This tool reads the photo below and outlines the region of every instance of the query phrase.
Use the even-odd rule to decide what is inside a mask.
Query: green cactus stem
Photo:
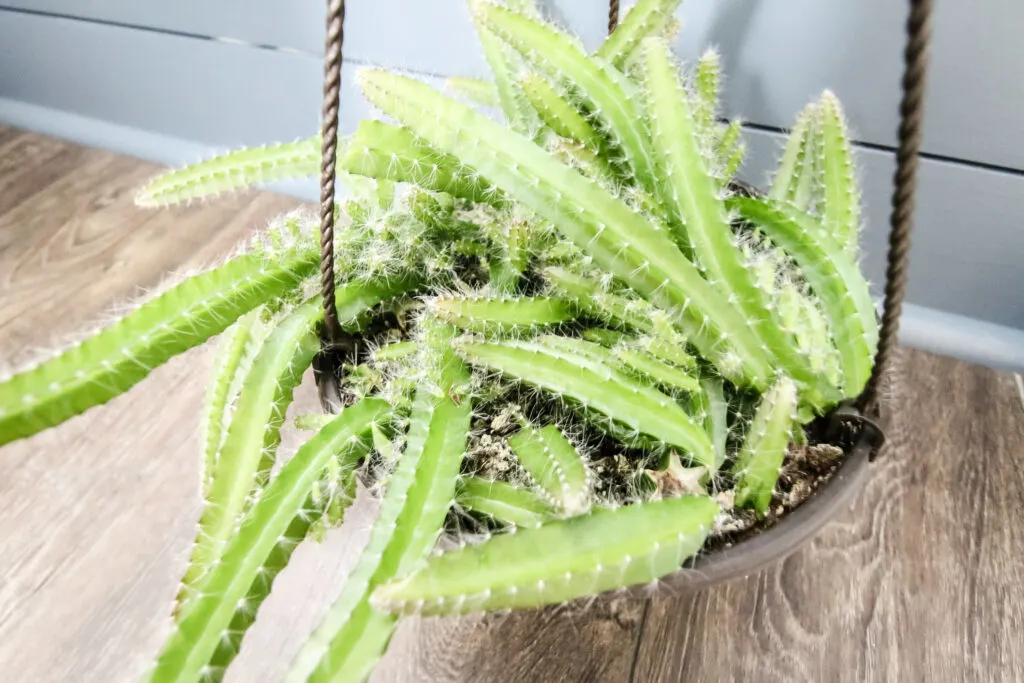
[[[309,526],[321,513],[311,502],[310,494],[329,460],[336,457],[343,468],[353,469],[368,447],[368,432],[372,423],[386,419],[391,409],[387,403],[378,399],[367,399],[346,409],[299,449],[273,480],[237,532],[233,534],[220,561],[213,567],[202,592],[193,598],[168,639],[148,680],[152,683],[191,683],[202,680],[220,681],[226,667],[237,652],[241,639],[271,587],[276,576],[288,561],[294,548],[305,536]]]
[[[211,377],[209,381],[203,407],[202,426],[204,451],[203,463],[203,495],[208,494],[217,460],[237,395],[266,334],[266,328],[261,319],[261,310],[257,309],[243,316],[225,331],[219,343]]]
[[[260,256],[252,254],[239,256],[216,268],[188,279],[147,302],[100,332],[51,359],[0,382],[0,445],[32,435],[106,402],[129,389],[166,361],[220,333],[248,311],[295,288],[301,280],[315,270],[318,255],[309,249],[284,255],[277,263],[269,263]]]
[[[733,470],[736,481],[736,505],[753,507],[762,518],[767,512],[792,433],[793,422],[796,414],[798,397],[796,385],[787,378],[782,378],[764,395],[756,411]]]
[[[606,39],[597,52],[597,56],[609,60],[616,68],[621,69],[631,61],[643,38],[664,32],[682,0],[639,0],[625,15],[615,30]]]
[[[506,525],[528,528],[536,527],[556,517],[556,511],[545,498],[532,489],[518,486],[507,482],[472,476],[461,479],[458,486],[456,503],[466,509],[484,515]]]
[[[479,332],[505,331],[510,332],[523,331],[562,324],[573,320],[576,316],[572,306],[563,300],[545,297],[518,297],[514,298],[482,297],[437,297],[429,301],[430,311],[441,320],[468,331]]]
[[[294,390],[320,347],[316,329],[322,315],[319,298],[299,308],[282,322],[266,339],[253,362],[239,394],[238,404],[217,459],[192,556],[178,595],[179,611],[185,610],[196,589],[202,590],[205,576],[216,563],[235,530],[242,513],[255,491],[262,489],[269,475],[280,439],[280,430]]]
[[[501,102],[498,91],[494,83],[482,79],[467,77],[450,77],[445,80],[445,87],[450,91],[461,97],[485,106],[494,107],[501,107]]]
[[[548,425],[538,429],[526,424],[518,433],[508,439],[508,443],[521,465],[528,472],[551,503],[569,516],[586,513],[590,507],[591,474],[584,459],[556,425]]]
[[[407,445],[390,480],[368,543],[342,592],[296,658],[286,678],[288,682],[363,682],[387,646],[397,622],[395,617],[375,610],[370,606],[369,597],[378,584],[406,575],[420,565],[435,543],[455,493],[455,485],[471,424],[472,402],[468,393],[469,377],[467,369],[443,347],[451,344],[451,333],[438,333],[425,350],[439,359],[439,375],[428,375],[418,386],[411,416]]]
[[[564,268],[552,266],[544,269],[544,275],[555,287],[567,296],[584,311],[608,324],[618,327],[631,327],[637,330],[651,332],[653,328],[649,315],[649,305],[645,300],[631,299],[605,291],[598,282],[581,276]]]
[[[607,348],[611,348],[630,338],[623,333],[615,330],[604,328],[589,328],[582,331],[581,338],[587,341],[599,344]]]
[[[372,358],[375,363],[387,362],[401,360],[413,356],[417,350],[415,342],[407,341],[391,343],[376,349],[372,353]]]
[[[849,254],[815,218],[793,207],[770,201],[736,197],[730,200],[730,208],[765,233],[768,238],[788,253],[798,264],[804,277],[821,304],[840,355],[843,391],[846,397],[858,396],[870,375],[874,352],[877,345],[878,331],[874,308],[867,283]]]
[[[459,342],[456,346],[457,351],[469,361],[543,389],[561,397],[575,400],[589,410],[594,410],[638,432],[688,452],[698,463],[713,467],[714,455],[712,446],[705,433],[671,397],[635,381],[622,373],[614,370],[614,356],[611,364],[602,363],[608,350],[590,343],[591,358],[536,342],[510,342],[498,343]],[[582,347],[589,343],[570,339]]]
[[[615,509],[597,508],[589,514],[546,523],[539,527],[494,536],[485,541],[430,558],[425,567],[407,577],[384,584],[375,590],[372,603],[380,609],[402,614],[446,615],[463,614],[487,610],[526,608],[559,603],[623,587],[648,583],[675,571],[701,547],[719,509],[707,496],[685,496],[657,501],[639,503]]]
[[[823,169],[824,189],[824,223],[830,234],[851,254],[856,254],[859,236],[860,206],[849,135],[840,104],[833,93],[826,91],[820,101],[821,137],[820,163]]]
[[[311,177],[320,172],[321,137],[315,137],[294,142],[236,150],[184,168],[165,173],[152,180],[136,196],[136,204],[141,207],[169,206],[271,182]]]
[[[700,58],[697,67],[695,82],[697,99],[694,109],[694,124],[701,139],[710,139],[716,135],[719,85],[720,79],[720,59],[718,53],[714,50],[707,50]]]
[[[500,194],[476,173],[453,157],[439,152],[415,137],[409,130],[374,120],[365,120],[360,123],[339,164],[345,171],[371,178],[412,183],[430,191],[444,192],[453,196],[475,202],[502,204]]]
[[[649,378],[653,382],[670,391],[700,392],[700,385],[698,379],[648,353],[623,345],[614,348],[614,353],[621,361],[634,370]]]
[[[818,133],[820,125],[820,109],[816,103],[807,106],[799,115],[796,123],[790,133],[768,196],[778,201],[791,203],[805,211],[809,209],[819,182],[816,165]]]

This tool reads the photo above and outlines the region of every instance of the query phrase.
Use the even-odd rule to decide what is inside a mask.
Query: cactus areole
[[[827,92],[800,113],[767,193],[740,191],[734,177],[744,157],[743,128],[719,123],[717,56],[709,52],[696,64],[679,64],[668,47],[679,0],[641,0],[595,54],[541,16],[528,0],[500,4],[469,1],[493,80],[455,79],[447,96],[414,78],[371,67],[357,77],[364,96],[391,121],[365,121],[339,142],[338,177],[344,192],[334,236],[337,318],[354,344],[333,364],[343,400],[338,414],[286,416],[294,388],[309,374],[322,321],[315,218],[300,212],[286,215],[221,264],[168,286],[98,333],[0,381],[0,445],[58,425],[127,391],[166,360],[219,335],[221,340],[201,417],[203,513],[173,614],[174,627],[149,675],[151,681],[220,680],[297,544],[317,541],[339,524],[360,487],[380,498],[380,514],[350,578],[289,669],[288,681],[363,681],[370,674],[403,614],[448,615],[562,603],[607,591],[699,576],[704,581],[745,572],[792,549],[842,505],[863,476],[867,450],[831,419],[867,383],[878,338],[875,313],[858,261],[859,195],[846,126],[837,97]],[[139,193],[140,206],[173,205],[277,179],[309,177],[319,168],[318,138],[235,152],[162,175]],[[296,455],[276,463],[282,428],[312,433]]]

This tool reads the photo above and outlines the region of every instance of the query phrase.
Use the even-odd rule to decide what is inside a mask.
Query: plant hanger
[[[872,460],[884,442],[883,432],[875,421],[879,416],[879,395],[897,345],[900,319],[907,282],[917,183],[918,164],[923,134],[925,88],[931,28],[932,0],[909,0],[899,125],[891,211],[881,329],[870,378],[858,398],[841,405],[833,415],[834,425],[847,424],[870,441]],[[327,0],[327,10],[322,119],[321,195],[320,200],[320,265],[324,318],[321,336],[321,351],[313,365],[322,405],[327,412],[334,412],[341,403],[337,369],[341,352],[352,345],[352,339],[340,328],[335,301],[334,254],[335,186],[345,11],[345,0]],[[608,34],[618,27],[620,0],[608,0]]]

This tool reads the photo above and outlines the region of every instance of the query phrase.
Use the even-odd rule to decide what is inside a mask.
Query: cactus
[[[287,293],[316,268],[316,252],[303,250],[272,264],[253,254],[239,256],[208,272],[188,279],[140,306],[113,324],[60,354],[0,383],[0,445],[35,434],[107,401],[126,391],[147,376],[155,367],[224,330],[237,319],[260,304]]]
[[[260,604],[269,592],[274,578],[319,512],[308,500],[314,485],[330,458],[338,458],[343,467],[352,468],[368,446],[366,437],[372,423],[386,419],[390,406],[378,399],[369,399],[347,409],[304,444],[274,479],[225,548],[225,552],[204,583],[202,592],[194,597],[176,625],[149,677],[152,683],[187,682],[220,678],[237,649],[242,633],[251,622]]]
[[[783,377],[764,396],[758,407],[733,470],[736,480],[736,505],[751,505],[761,517],[766,513],[774,492],[774,488],[792,433],[792,427],[797,407],[797,388],[791,380]]]
[[[136,195],[136,204],[142,207],[168,206],[250,187],[259,184],[314,176],[320,171],[320,136],[295,142],[236,150],[190,166],[163,174],[153,180]]]
[[[556,604],[609,589],[648,583],[674,571],[701,547],[719,507],[706,496],[685,496],[653,502],[638,503],[616,509],[599,508],[587,515],[546,523],[539,527],[495,536],[480,544],[474,544],[430,558],[425,567],[406,578],[386,583],[373,592],[373,605],[390,612],[445,615]]]
[[[501,107],[501,102],[498,91],[494,84],[480,79],[467,77],[448,77],[445,82],[446,88],[458,95],[482,105],[492,107]]]
[[[360,482],[381,501],[380,515],[347,583],[290,668],[288,681],[365,681],[403,614],[454,614],[555,604],[660,579],[723,533],[717,500],[746,507],[762,518],[792,503],[774,492],[791,444],[817,443],[816,419],[859,393],[868,379],[879,332],[867,285],[857,266],[859,203],[849,136],[836,98],[828,92],[799,113],[767,197],[736,194],[731,180],[743,160],[742,126],[718,121],[719,59],[708,51],[691,71],[678,66],[667,45],[679,0],[640,0],[596,54],[588,55],[576,38],[542,21],[533,0],[469,1],[493,80],[449,79],[446,89],[478,104],[502,107],[504,125],[414,79],[371,68],[358,75],[365,96],[396,122],[364,121],[340,147],[342,180],[356,191],[340,204],[334,235],[337,307],[344,337],[321,356],[317,227],[312,216],[289,214],[224,264],[166,289],[102,331],[31,369],[0,380],[0,445],[52,427],[131,388],[158,365],[222,332],[202,412],[201,529],[152,681],[221,680],[276,578],[299,542],[318,540],[342,520]],[[140,205],[167,204],[319,170],[319,139],[235,152],[160,177],[139,193]],[[294,389],[315,357],[320,379],[338,383],[337,415],[285,415]],[[315,432],[289,461],[274,463],[283,428]]]
[[[545,498],[530,489],[513,485],[505,481],[485,479],[480,477],[466,477],[459,482],[456,500],[457,504],[468,510],[482,514],[502,523],[519,527],[537,527],[556,517],[556,512]]]
[[[538,430],[526,423],[518,434],[509,439],[509,445],[517,458],[552,504],[569,515],[583,514],[589,510],[591,477],[585,461],[556,425],[548,425]]]

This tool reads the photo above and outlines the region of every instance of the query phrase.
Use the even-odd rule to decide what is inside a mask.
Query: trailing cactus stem
[[[455,493],[455,485],[471,424],[472,402],[466,392],[469,382],[468,370],[442,346],[450,345],[451,333],[442,333],[430,343],[426,353],[431,355],[439,375],[426,377],[418,386],[411,414],[407,445],[390,480],[368,543],[340,596],[300,652],[286,676],[288,682],[363,682],[383,652],[397,623],[395,617],[374,610],[369,603],[369,595],[381,583],[406,575],[420,565],[436,541]]]
[[[813,104],[805,108],[800,114],[789,136],[769,193],[770,197],[775,200],[793,203],[803,210],[807,210],[810,200],[811,182],[814,166],[814,135],[818,114],[818,106]]]
[[[715,451],[717,466],[721,466],[726,457],[727,440],[729,435],[728,414],[728,403],[724,394],[724,386],[722,381],[718,379],[704,379],[700,382],[702,391],[693,395],[700,405],[700,411],[704,416],[704,425]]]
[[[717,163],[719,167],[719,178],[721,182],[726,183],[732,179],[742,163],[746,150],[745,145],[740,138],[742,127],[738,121],[734,121],[727,127],[718,144],[717,153]]]
[[[365,94],[383,110],[402,121],[440,149],[459,156],[479,170],[495,184],[548,220],[610,273],[616,275],[650,301],[672,313],[694,345],[717,364],[722,373],[742,385],[764,386],[771,374],[769,356],[743,316],[719,290],[709,284],[679,250],[664,230],[631,210],[629,206],[540,149],[464,105],[445,98],[420,81],[377,70],[363,70],[359,77]],[[727,330],[727,341],[721,336]]]
[[[824,222],[829,231],[848,253],[856,254],[858,245],[860,213],[858,192],[848,131],[838,99],[830,92],[825,92],[821,98],[820,107],[822,148],[821,152],[824,181]]]
[[[387,583],[375,590],[372,603],[379,609],[405,614],[444,615],[463,614],[487,610],[526,608],[559,603],[610,590],[650,582],[675,571],[701,547],[719,509],[707,496],[685,496],[658,501],[638,503],[616,509],[598,508],[589,514],[546,523],[539,527],[493,536],[487,540],[430,558],[425,567],[406,578]]]
[[[539,387],[564,398],[569,398],[641,433],[690,453],[695,461],[710,467],[714,465],[713,449],[706,435],[671,397],[635,381],[614,369],[614,357],[603,347],[578,340],[566,340],[588,349],[591,357],[535,342],[506,342],[502,344],[461,342],[456,345],[458,352],[469,361]]]
[[[744,314],[765,352],[774,356],[782,367],[797,380],[815,386],[822,383],[822,379],[814,374],[806,358],[800,355],[789,336],[778,326],[770,299],[754,279],[734,236],[718,189],[708,173],[701,154],[687,95],[677,78],[676,69],[666,44],[661,39],[644,40],[645,78],[657,147],[662,150],[662,164],[666,171],[678,213],[686,217],[686,230],[694,251],[708,278],[724,289]]]
[[[250,254],[237,257],[218,267],[190,278],[152,299],[95,335],[40,364],[0,383],[0,445],[32,435],[106,402],[129,389],[166,361],[220,333],[244,314],[263,303],[287,293],[315,269],[318,256],[314,250],[303,250],[284,254],[276,263],[268,263],[261,256]]]
[[[636,340],[635,345],[663,362],[680,368],[691,369],[696,367],[696,359],[685,351],[682,344],[658,337],[645,336]]]
[[[635,52],[644,38],[663,32],[673,17],[674,13],[681,3],[681,0],[639,0],[627,13],[614,31],[606,39],[597,52],[597,56],[610,60],[615,67],[620,69],[630,62]]]
[[[417,350],[415,342],[409,341],[400,341],[391,343],[374,350],[372,354],[372,358],[374,362],[386,362],[400,360],[411,356],[415,354]]]
[[[440,319],[467,331],[483,332],[499,330],[509,331],[526,330],[565,323],[575,319],[575,313],[570,305],[560,299],[542,297],[498,298],[482,297],[439,297],[430,301],[430,310]]]
[[[218,345],[204,403],[202,423],[204,449],[203,472],[203,493],[207,495],[226,428],[229,423],[231,409],[241,385],[263,340],[264,330],[260,318],[262,312],[258,309],[246,314],[232,325],[224,334]]]
[[[217,562],[253,492],[262,488],[269,474],[280,439],[280,431],[292,394],[319,348],[316,327],[322,316],[320,301],[316,299],[303,305],[281,323],[264,342],[241,389],[237,408],[232,419],[214,470],[205,507],[199,523],[199,532],[179,595],[179,613],[187,608],[187,602],[197,589],[202,589],[203,578]]]
[[[521,431],[508,439],[508,443],[520,463],[555,506],[569,515],[583,514],[589,510],[591,477],[585,461],[556,425],[548,425],[539,429],[525,424]]]
[[[290,143],[237,150],[176,170],[165,173],[152,180],[136,196],[136,204],[141,207],[168,206],[270,182],[311,177],[320,171],[321,137],[315,137]]]
[[[769,239],[783,249],[795,260],[808,284],[820,302],[840,356],[842,371],[842,389],[846,397],[858,396],[870,375],[878,334],[875,310],[866,281],[850,256],[814,217],[793,207],[774,202],[735,197],[728,204],[743,218],[762,230]]]
[[[764,396],[756,411],[733,470],[736,480],[736,505],[753,507],[762,518],[767,512],[792,433],[793,422],[796,414],[798,397],[796,385],[787,378],[781,378]]]
[[[492,107],[500,107],[501,103],[498,91],[494,83],[480,79],[468,77],[448,77],[445,82],[446,88],[458,95],[482,105]]]
[[[310,502],[310,494],[329,460],[337,457],[342,468],[353,469],[367,449],[370,425],[387,418],[391,406],[378,399],[367,399],[348,408],[302,446],[274,479],[239,530],[233,534],[220,561],[212,570],[201,594],[195,596],[176,624],[148,678],[151,683],[191,683],[202,680],[221,680],[225,668],[236,653],[245,630],[252,622],[275,577],[287,562],[295,546],[303,539],[309,526],[321,512]]]
[[[524,528],[536,527],[555,517],[556,511],[545,498],[531,489],[517,486],[507,482],[474,477],[464,477],[459,483],[456,503],[466,509],[484,515],[504,524]]]
[[[536,115],[515,79],[515,74],[519,69],[521,60],[498,39],[493,32],[479,22],[475,21],[478,37],[485,57],[491,69],[500,105],[510,126],[521,134],[529,136],[538,128]]]

